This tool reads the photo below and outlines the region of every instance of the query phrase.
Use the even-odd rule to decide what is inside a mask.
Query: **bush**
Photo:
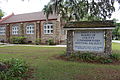
[[[115,60],[119,60],[120,59],[120,55],[118,54],[113,54],[109,55],[110,58]]]
[[[0,42],[3,43],[5,42],[4,39],[1,39]]]
[[[50,40],[47,40],[48,45],[55,45],[54,40],[52,39],[48,39]]]
[[[41,39],[39,38],[40,39],[36,39],[35,44],[38,45],[41,43]]]
[[[84,61],[91,61],[96,60],[95,54],[94,56],[92,53],[83,53],[79,55],[79,58],[83,60]]]
[[[77,61],[75,60],[80,61],[78,60],[86,62],[90,62],[95,63],[93,62],[97,63],[95,62],[100,63],[104,63],[102,64],[108,63],[112,63],[113,61],[120,60],[120,55],[118,54],[112,54],[107,57],[97,56],[93,54],[88,52],[87,53],[83,53],[77,52],[79,53],[73,53],[69,56],[64,55],[65,57],[66,58],[71,61]]]
[[[16,44],[24,44],[25,43],[25,39],[27,38],[21,36],[19,37],[12,37],[11,39],[11,43]]]
[[[2,60],[0,64],[0,80],[23,80],[24,77],[28,77],[27,76],[26,72],[28,71],[28,67],[24,61],[17,59],[12,59],[14,58],[7,60]]]
[[[104,64],[107,63],[112,63],[113,61],[113,60],[107,57],[100,57],[96,60],[99,62]]]

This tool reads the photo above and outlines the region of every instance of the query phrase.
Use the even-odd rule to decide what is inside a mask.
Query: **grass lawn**
[[[59,54],[63,54],[65,52],[65,48],[54,48],[32,47],[14,46],[12,47],[0,47],[0,57],[1,59],[16,58],[22,59],[27,61],[27,63],[35,69],[35,74],[34,72],[35,79],[31,79],[34,80],[120,80],[120,65],[110,65],[98,64],[82,63],[66,61],[58,60],[54,59],[53,55],[54,56]],[[113,48],[114,52],[117,51],[117,53],[120,53],[120,44],[113,43]]]

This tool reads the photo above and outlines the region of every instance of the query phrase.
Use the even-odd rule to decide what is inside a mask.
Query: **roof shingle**
[[[13,23],[21,22],[32,21],[42,20],[46,20],[46,15],[45,17],[44,12],[41,11],[41,12],[28,13],[24,14],[13,15],[7,19],[0,22],[0,24]],[[48,19],[57,19],[57,15],[50,15]]]

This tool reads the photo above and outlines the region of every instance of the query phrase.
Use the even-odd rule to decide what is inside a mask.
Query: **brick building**
[[[26,37],[26,42],[30,42],[35,43],[33,42],[37,41],[35,40],[40,38],[41,39],[41,43],[45,44],[48,39],[53,39],[55,43],[60,44],[66,40],[66,36],[63,32],[62,27],[60,23],[59,17],[55,15],[50,15],[47,21],[46,22],[46,17],[43,12],[35,12],[33,13],[20,14],[16,15],[12,14],[6,17],[1,20],[0,21],[0,41],[9,42],[10,42],[10,39],[15,36],[22,36]]]

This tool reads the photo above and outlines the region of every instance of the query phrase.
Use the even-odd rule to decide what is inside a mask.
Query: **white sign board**
[[[104,31],[75,31],[74,34],[73,45],[73,49],[76,51],[88,51],[92,52],[96,51],[99,52],[103,52],[104,50]]]

